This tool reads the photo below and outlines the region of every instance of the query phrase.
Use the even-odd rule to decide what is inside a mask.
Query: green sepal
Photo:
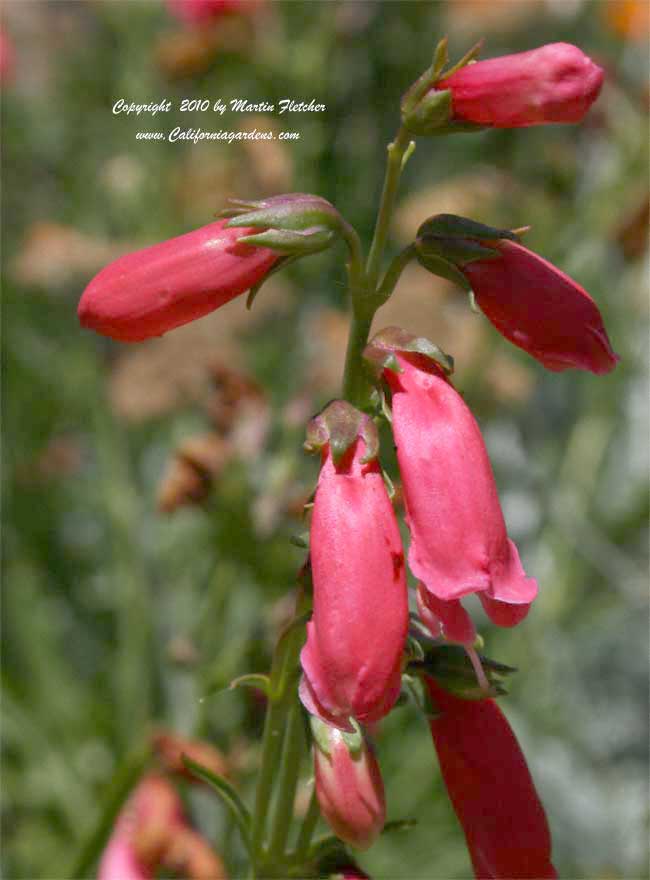
[[[481,39],[454,65],[443,73],[441,69],[441,75],[437,78],[444,80],[463,67],[466,66],[477,59],[483,46],[483,39]]]
[[[240,237],[238,241],[249,245],[268,248],[294,257],[307,256],[325,250],[333,244],[337,235],[331,230],[320,226],[316,226],[305,230],[267,229],[259,233],[255,233]]]
[[[240,831],[241,837],[248,853],[252,855],[251,826],[251,817],[250,813],[233,786],[222,777],[183,754],[182,759],[185,766],[192,774],[206,783],[215,791],[230,810]]]
[[[365,463],[377,458],[379,451],[379,441],[377,429],[370,416],[358,410],[346,401],[336,400],[326,406],[324,410],[310,421],[307,428],[307,435],[304,449],[310,453],[320,452],[326,444],[329,444],[334,464],[338,466],[359,436],[363,439],[367,450],[360,462]]]
[[[492,227],[469,218],[451,214],[438,214],[427,219],[419,227],[416,235],[416,239],[425,238],[460,239],[480,242],[506,239],[518,241],[519,237],[514,230]]]
[[[418,262],[429,272],[452,282],[469,292],[471,289],[470,283],[463,273],[451,262],[438,255],[429,252],[426,256],[417,255]]]
[[[293,262],[297,260],[299,256],[285,256],[279,258],[260,281],[250,288],[246,301],[246,306],[247,310],[251,309],[254,301],[262,287],[271,276],[277,272],[285,268]]]
[[[232,207],[221,212],[220,216],[229,218],[226,227],[230,228],[245,227],[270,228],[289,231],[302,231],[314,227],[323,227],[339,232],[343,224],[343,219],[334,206],[322,197],[303,193],[288,193],[256,201],[230,200]]]
[[[452,111],[452,95],[450,90],[441,90],[431,89],[421,99],[411,111],[403,114],[402,120],[405,127],[410,133],[423,136],[429,135],[448,125],[451,119]]]
[[[347,748],[351,756],[354,758],[360,754],[363,750],[365,742],[361,728],[354,718],[350,717],[348,721],[352,728],[350,732],[343,730],[334,728],[316,716],[310,716],[310,724],[314,745],[324,754],[329,757],[331,754],[331,737],[333,730],[340,736]]]
[[[516,672],[516,669],[481,655],[479,657],[490,687],[489,691],[483,690],[477,680],[473,666],[464,648],[459,645],[424,643],[424,659],[413,661],[407,667],[412,673],[429,675],[442,687],[459,697],[474,700],[500,696],[507,693],[502,684],[502,679]]]
[[[371,371],[379,378],[384,369],[394,369],[395,353],[413,353],[423,355],[439,366],[446,375],[453,373],[454,365],[453,358],[445,353],[437,346],[429,340],[423,337],[418,337],[398,327],[388,327],[376,334],[365,349],[363,353],[363,358],[368,364]]]
[[[427,268],[427,263],[432,256],[434,260],[443,260],[444,262],[462,266],[473,261],[500,258],[502,254],[496,249],[488,247],[474,240],[458,238],[446,238],[435,236],[437,237],[428,237],[418,238],[415,243],[418,261]]]
[[[393,820],[386,822],[381,832],[382,835],[405,831],[409,830],[417,826],[419,820],[412,818],[407,819]]]
[[[298,547],[302,549],[309,549],[309,541],[310,535],[309,531],[305,531],[298,534],[290,535],[289,541],[292,545]]]

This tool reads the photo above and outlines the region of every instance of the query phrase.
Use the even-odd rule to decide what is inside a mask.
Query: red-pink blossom
[[[254,6],[258,5],[259,0],[167,0],[167,6],[170,13],[177,18],[190,25],[205,25],[227,15],[240,12],[248,12]]]
[[[429,722],[444,781],[457,816],[464,831],[476,878],[483,880],[544,880],[558,877],[551,860],[551,838],[545,813],[519,745],[504,715],[493,700],[468,700],[459,698],[440,687],[433,679],[427,678],[426,683],[434,708],[441,713]]]
[[[468,64],[435,85],[436,90],[451,90],[453,119],[500,128],[509,128],[551,123],[576,123],[581,121],[599,94],[605,72],[577,47],[567,43],[554,43],[529,51]]]
[[[79,320],[83,326],[120,341],[135,342],[157,336],[205,315],[244,292],[262,280],[279,256],[267,248],[255,247],[237,242],[240,237],[260,230],[249,228],[224,228],[227,221],[222,220],[119,258],[100,271],[85,289],[78,307]]]
[[[98,880],[153,880],[156,866],[160,860],[168,840],[176,830],[183,827],[184,822],[181,799],[171,785],[161,776],[150,774],[142,779],[119,815],[110,838],[101,858],[98,871]]]
[[[437,365],[424,355],[394,351],[400,373],[386,367],[383,372],[392,392],[392,423],[411,539],[408,559],[411,570],[433,596],[446,602],[474,592],[489,599],[485,609],[491,617],[496,603],[515,604],[521,617],[537,593],[537,583],[525,574],[515,545],[508,537],[487,452],[478,426],[468,407]],[[382,348],[382,343],[378,336],[370,345]]]
[[[470,262],[460,267],[471,284],[478,305],[496,329],[514,344],[528,352],[550,370],[561,371],[570,368],[578,368],[601,374],[611,371],[619,359],[612,349],[598,308],[587,292],[567,275],[538,255],[519,244],[508,240],[489,243],[499,251],[501,257]]]
[[[351,715],[362,723],[376,721],[388,713],[399,695],[401,683],[401,661],[408,625],[408,605],[403,550],[396,520],[377,460],[366,461],[366,441],[360,434],[337,463],[334,459],[330,441],[323,444],[321,469],[314,504],[310,536],[310,552],[314,591],[313,617],[308,626],[308,639],[300,657],[304,674],[301,697],[309,711],[345,728]],[[341,401],[330,407],[350,407]],[[374,429],[371,421],[364,416],[365,422]]]
[[[313,745],[316,796],[323,816],[337,836],[358,849],[367,849],[374,841],[384,826],[386,815],[384,788],[379,766],[370,746],[361,735],[357,733],[355,745],[349,745],[343,732],[326,724],[321,724],[322,735]]]

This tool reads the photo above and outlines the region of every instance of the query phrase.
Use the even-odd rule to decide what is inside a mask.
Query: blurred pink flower
[[[100,861],[97,880],[153,880],[156,868],[169,839],[175,830],[182,827],[184,821],[181,801],[175,790],[162,776],[151,774],[142,779],[117,818],[113,831]],[[141,845],[144,838],[145,846]]]
[[[15,50],[12,42],[4,28],[0,27],[0,85],[4,86],[12,81],[15,68]]]
[[[219,19],[225,15],[242,12],[246,13],[251,12],[253,8],[259,5],[260,0],[167,0],[167,8],[173,16],[190,25],[204,25]]]

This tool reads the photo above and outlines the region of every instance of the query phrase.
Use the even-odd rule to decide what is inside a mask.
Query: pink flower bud
[[[78,310],[79,320],[83,326],[120,341],[135,342],[157,336],[205,315],[239,295],[261,281],[279,256],[272,250],[237,243],[239,238],[257,230],[245,228],[225,228],[225,219],[180,236],[124,256],[109,264],[92,280],[83,293]]]
[[[319,733],[314,742],[315,791],[322,814],[337,836],[358,849],[366,849],[372,844],[383,828],[386,816],[384,789],[379,766],[371,749],[359,730],[352,737],[314,718],[311,725],[319,725]]]
[[[396,520],[377,460],[364,461],[371,440],[368,430],[375,431],[372,421],[347,404],[336,402],[313,422],[318,422],[335,408],[347,408],[361,419],[363,425],[342,455],[332,452],[332,446],[339,448],[334,429],[322,445],[322,463],[313,510],[310,543],[314,596],[313,619],[308,625],[308,639],[300,657],[304,674],[300,698],[309,711],[347,729],[350,715],[363,723],[375,721],[388,714],[399,694],[401,685],[401,661],[408,625],[408,605],[403,550]]]
[[[400,373],[386,367],[383,372],[392,392],[393,428],[411,538],[409,565],[413,573],[434,597],[447,601],[475,592],[492,600],[485,608],[489,615],[495,602],[527,608],[537,593],[537,583],[525,575],[515,545],[508,538],[486,449],[478,426],[469,409],[435,362],[422,355],[395,351]],[[456,607],[456,620],[444,615],[438,604],[435,613],[450,625],[467,629],[467,622]],[[380,336],[393,331],[383,331],[370,345],[381,349]]]
[[[435,90],[451,90],[453,119],[500,128],[520,127],[549,123],[576,123],[581,121],[600,92],[605,72],[578,48],[567,43],[554,43],[529,51],[468,64],[435,85]]]
[[[587,292],[574,281],[546,260],[513,241],[501,240],[490,244],[501,253],[498,258],[468,262],[460,268],[471,284],[478,305],[498,331],[514,344],[528,352],[550,370],[561,371],[570,368],[580,368],[600,375],[611,371],[619,359],[612,349],[598,308]]]
[[[558,877],[551,860],[551,839],[545,813],[519,745],[504,715],[493,700],[464,700],[446,691],[429,678],[425,678],[433,705],[441,714],[429,722],[444,781],[457,816],[464,831],[476,878],[495,880],[542,880]]]

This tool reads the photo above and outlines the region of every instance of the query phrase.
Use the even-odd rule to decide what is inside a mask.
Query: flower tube
[[[366,356],[382,373],[392,393],[392,423],[411,539],[408,561],[412,572],[433,596],[445,601],[456,600],[470,593],[485,595],[490,601],[484,608],[489,615],[503,604],[517,606],[520,619],[537,594],[537,583],[525,574],[515,545],[508,537],[486,448],[474,417],[437,362],[426,352],[436,348],[426,340],[418,339],[396,328],[388,328],[376,336],[366,350]],[[456,608],[456,617],[464,617]]]
[[[250,246],[239,242],[239,238],[258,231],[251,228],[226,228],[227,220],[221,220],[185,234],[121,257],[108,265],[87,286],[79,303],[78,316],[82,325],[101,334],[123,342],[136,342],[160,335],[203,316],[223,305],[260,282],[279,257],[271,249]]]
[[[378,720],[389,712],[401,691],[401,661],[408,625],[408,607],[404,559],[399,530],[377,460],[378,443],[376,429],[371,419],[343,401],[336,401],[310,423],[307,448],[321,451],[322,461],[311,524],[310,549],[314,593],[313,616],[308,626],[308,639],[300,657],[304,674],[300,696],[310,714],[319,715],[338,726],[349,729],[349,716],[363,723]]]
[[[511,128],[552,123],[579,123],[599,95],[605,72],[577,47],[566,43],[552,43],[533,50],[468,64],[435,84],[435,91],[451,91],[452,119],[499,128]]]
[[[506,719],[493,699],[468,700],[457,697],[442,688],[432,678],[424,678],[434,708],[441,713],[429,722],[443,778],[455,811],[464,831],[476,878],[495,880],[542,880],[558,877],[551,860],[551,838],[545,813],[519,745]]]
[[[551,371],[561,371],[571,368],[585,369],[599,375],[612,371],[619,359],[612,349],[598,307],[586,291],[568,276],[543,258],[514,241],[502,240],[491,244],[498,252],[497,258],[468,262],[460,268],[470,283],[478,305],[496,329],[512,343],[526,351]]]

